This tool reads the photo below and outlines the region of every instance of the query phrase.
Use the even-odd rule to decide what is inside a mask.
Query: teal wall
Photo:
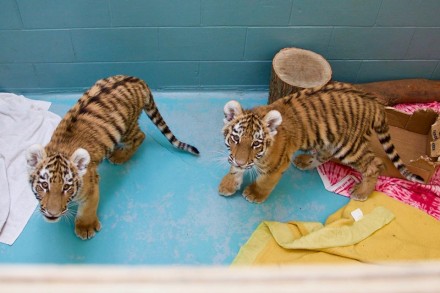
[[[118,73],[136,75],[145,79],[153,89],[267,89],[272,58],[281,48],[293,46],[312,50],[324,56],[332,64],[334,80],[358,82],[405,78],[423,78],[440,79],[440,0],[204,0],[0,0],[0,91],[24,92],[69,91],[86,88],[99,78]]]

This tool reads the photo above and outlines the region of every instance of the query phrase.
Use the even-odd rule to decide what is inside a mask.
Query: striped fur
[[[84,240],[93,237],[100,228],[100,224],[96,214],[99,197],[99,191],[97,167],[104,158],[108,158],[110,162],[118,164],[126,162],[135,152],[144,140],[145,135],[140,128],[138,121],[143,110],[151,120],[174,147],[198,156],[199,151],[194,147],[177,139],[167,125],[157,108],[150,90],[146,84],[141,79],[134,77],[119,75],[99,80],[89,89],[67,113],[54,132],[50,141],[44,148],[39,145],[34,145],[28,150],[27,157],[31,186],[33,191],[40,203],[40,210],[47,220],[56,221],[67,212],[69,203],[74,199],[79,204],[75,224],[75,233]]]
[[[411,173],[402,162],[391,141],[384,107],[376,101],[374,96],[360,91],[345,83],[333,82],[321,87],[303,90],[278,100],[270,105],[257,107],[249,110],[243,110],[238,102],[232,101],[225,105],[225,125],[223,129],[226,145],[230,151],[229,161],[231,165],[230,171],[223,179],[219,187],[219,193],[227,196],[235,193],[240,187],[244,170],[255,167],[259,174],[257,180],[247,187],[243,193],[244,197],[251,202],[262,202],[267,198],[281,177],[294,153],[299,150],[314,152],[298,155],[293,162],[299,169],[311,169],[331,159],[335,159],[360,171],[364,179],[352,190],[352,198],[359,200],[366,200],[369,194],[374,190],[378,175],[385,168],[382,160],[373,153],[370,146],[371,134],[376,133],[387,155],[397,168],[408,180],[423,183],[423,179],[419,176]],[[255,141],[260,147],[253,147]]]

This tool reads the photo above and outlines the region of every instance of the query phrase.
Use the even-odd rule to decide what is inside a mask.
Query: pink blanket
[[[380,176],[375,189],[382,192],[392,197],[417,208],[424,211],[440,221],[440,167],[432,177],[430,183],[425,185],[395,178]],[[326,189],[344,196],[349,196],[349,191],[352,189],[353,185],[361,180],[360,174],[356,171],[348,167],[332,162],[328,162],[318,167],[318,171]],[[410,114],[419,109],[424,109],[429,108],[440,113],[440,102],[433,102],[421,104],[400,104],[395,106],[396,109]]]

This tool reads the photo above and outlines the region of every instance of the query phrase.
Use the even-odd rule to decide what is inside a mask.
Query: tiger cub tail
[[[289,104],[292,99],[294,100],[295,99],[301,96],[309,96],[314,94],[318,92],[337,91],[354,91],[359,92],[359,90],[355,89],[352,84],[348,83],[333,81],[330,82],[326,84],[314,87],[308,88],[303,89],[297,92],[291,94],[283,98],[284,102],[284,104]],[[367,95],[365,92],[363,96]]]
[[[403,176],[407,179],[411,181],[420,183],[425,184],[424,179],[420,176],[409,171],[406,166],[401,159],[395,148],[394,144],[392,143],[389,131],[389,127],[384,120],[384,122],[380,124],[382,125],[378,125],[374,128],[377,134],[379,141],[382,145],[383,149],[384,149],[386,154],[393,164]]]
[[[150,119],[173,146],[177,148],[195,155],[199,155],[199,152],[197,148],[191,145],[178,140],[175,136],[171,131],[163,118],[160,113],[156,105],[150,90],[147,90],[148,94],[146,103],[143,109]]]

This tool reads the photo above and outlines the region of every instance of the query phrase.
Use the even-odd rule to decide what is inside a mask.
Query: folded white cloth
[[[55,128],[61,120],[59,116],[49,111],[50,102],[33,100],[24,97],[9,93],[0,93],[0,242],[12,245],[24,228],[36,207],[37,201],[34,196],[29,185],[25,152],[30,145],[37,143],[44,145],[47,144]]]

